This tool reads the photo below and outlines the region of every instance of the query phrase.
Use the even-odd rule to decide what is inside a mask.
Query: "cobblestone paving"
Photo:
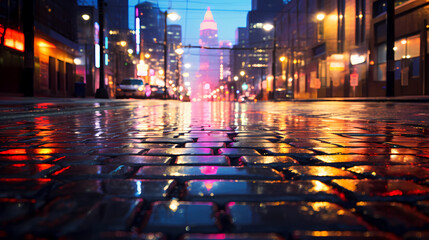
[[[11,239],[285,239],[429,239],[429,136],[426,120],[420,116],[429,112],[416,112],[406,122],[400,120],[407,116],[389,115],[369,117],[363,114],[344,116],[335,111],[335,103],[330,103],[331,109],[309,114],[310,102],[303,106],[295,105],[290,106],[277,103],[270,105],[227,103],[189,103],[140,101],[136,103],[121,102],[118,106],[89,110],[79,112],[82,107],[75,103],[65,108],[48,105],[49,115],[41,111],[30,117],[24,113],[25,106],[2,106],[2,111],[12,107],[11,112],[21,114],[19,119],[14,119],[10,111],[0,124],[0,238]],[[337,108],[347,108],[343,102]],[[357,107],[350,103],[349,108]]]

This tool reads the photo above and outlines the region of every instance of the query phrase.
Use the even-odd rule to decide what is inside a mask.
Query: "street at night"
[[[0,0],[0,239],[46,240],[50,239],[175,240],[240,239],[265,240],[429,240],[429,0]]]
[[[33,99],[15,98],[1,101],[0,137],[0,208],[2,212],[0,222],[0,235],[4,238],[12,238],[115,239],[400,239],[424,239],[428,237],[429,165],[428,102],[348,102],[342,101],[246,103],[228,102],[186,102],[155,100]]]

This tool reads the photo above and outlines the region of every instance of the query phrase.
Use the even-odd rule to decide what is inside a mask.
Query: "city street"
[[[285,239],[429,239],[429,102],[356,102],[334,101],[294,102],[187,102],[155,100],[99,100],[95,99],[1,98],[0,104],[0,239]]]

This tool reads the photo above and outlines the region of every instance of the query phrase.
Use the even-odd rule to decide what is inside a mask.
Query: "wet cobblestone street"
[[[286,102],[250,103],[245,104],[225,102],[190,103],[171,101],[81,101],[72,102],[24,103],[0,101],[0,238],[11,239],[286,239],[429,239],[429,103]]]

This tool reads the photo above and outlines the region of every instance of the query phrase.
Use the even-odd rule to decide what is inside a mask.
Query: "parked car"
[[[128,78],[130,79],[125,79],[120,82],[117,86],[116,91],[116,98],[134,97],[135,98],[143,98],[146,96],[145,91],[145,87],[142,79]]]

